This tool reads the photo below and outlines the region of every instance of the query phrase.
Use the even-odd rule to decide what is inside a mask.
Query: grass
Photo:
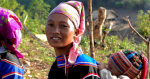
[[[30,73],[31,74],[25,74],[25,78],[27,79],[31,78],[28,76],[31,76],[33,78],[46,79],[48,74],[48,72],[52,63],[55,61],[55,57],[52,57],[51,52],[50,52],[45,48],[41,46],[38,42],[29,35],[26,34],[22,39],[22,40],[18,48],[19,51],[24,54],[24,53],[28,55],[26,55],[24,56],[24,60],[30,62],[31,65],[28,67],[26,67],[28,71],[29,69]],[[44,44],[46,43],[47,45],[47,42],[43,42]],[[53,50],[51,51],[55,51],[51,48],[49,48]]]

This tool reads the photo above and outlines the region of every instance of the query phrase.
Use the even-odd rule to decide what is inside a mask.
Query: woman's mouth
[[[52,37],[51,40],[56,43],[60,42],[61,40],[61,38],[59,37]]]
[[[55,37],[50,39],[54,40],[60,40],[62,38],[58,38]]]

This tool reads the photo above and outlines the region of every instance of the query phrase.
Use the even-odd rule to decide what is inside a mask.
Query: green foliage
[[[115,2],[116,9],[117,8],[122,8],[124,6],[124,2],[122,1],[120,2]]]
[[[30,17],[33,19],[37,19],[40,20],[39,22],[41,23],[42,22],[44,21],[42,19],[46,20],[49,13],[49,12],[48,12],[50,9],[49,9],[50,8],[50,5],[49,5],[43,2],[43,0],[34,0],[30,3],[30,5],[28,6],[28,13]],[[42,21],[41,20],[42,20]],[[44,23],[45,23],[45,22]]]
[[[140,43],[141,44],[136,44],[134,41],[134,39],[129,40],[128,38],[125,38],[123,41],[118,38],[118,36],[107,36],[105,45],[105,49],[103,51],[101,46],[100,48],[102,49],[98,50],[95,50],[95,53],[98,54],[104,54],[105,56],[120,50],[130,49],[134,50],[139,51],[141,50],[146,52],[147,46],[144,42]],[[89,40],[87,37],[88,36],[84,36],[81,41],[80,45],[82,48],[83,50],[84,48],[84,53],[88,55],[90,55],[90,51],[89,53],[90,49],[90,45]]]
[[[12,11],[18,16],[21,21],[22,21],[23,17],[21,16],[27,11],[24,10],[24,6],[20,5],[16,0],[1,0],[0,4],[0,8],[1,7],[8,9]]]
[[[83,47],[86,52],[89,53],[90,49],[89,50],[90,46],[90,42],[88,37],[87,36],[83,36],[80,43],[80,46]]]
[[[45,33],[44,30],[44,28],[46,27],[42,26],[46,24],[47,17],[49,13],[50,8],[49,10],[50,7],[51,6],[43,2],[43,0],[34,0],[29,4],[28,9],[29,10],[27,10],[29,18],[28,17],[27,23],[27,27],[28,27],[31,32],[32,30],[32,32],[37,34],[38,33]]]
[[[149,18],[150,20],[149,16],[150,10],[148,13],[144,13],[141,9],[138,13],[137,22],[139,33],[146,37],[147,38],[150,34],[150,23]]]
[[[138,44],[134,43],[134,39],[129,40],[128,38],[125,38],[123,41],[119,40],[119,38],[117,36],[108,36],[106,40],[106,46],[108,47],[107,50],[111,50],[112,52],[115,52],[119,50],[124,50],[124,49],[132,49],[132,50],[137,50],[138,51],[138,50],[142,50],[145,51],[147,47],[146,47],[146,44],[145,43],[144,44],[143,43],[139,45]],[[141,46],[141,45],[143,45]],[[142,46],[144,46],[142,47]],[[144,47],[144,48],[143,48]]]
[[[31,2],[32,1],[34,0],[18,0],[16,1],[22,5],[24,5],[25,9],[26,10],[27,10],[29,5]]]
[[[51,6],[50,8],[51,10],[57,6],[56,1],[52,0],[45,0],[43,1]],[[50,12],[49,10],[48,12]]]

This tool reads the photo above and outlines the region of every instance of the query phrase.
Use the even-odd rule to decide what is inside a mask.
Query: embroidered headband
[[[56,13],[59,13],[64,15],[68,17],[79,31],[79,34],[73,42],[73,47],[70,49],[69,54],[69,60],[68,58],[69,64],[74,64],[76,60],[78,53],[77,54],[78,49],[77,48],[80,42],[81,38],[81,37],[84,33],[85,29],[85,20],[84,7],[82,3],[77,1],[70,1],[62,3],[61,3],[55,8],[51,11],[49,15]]]
[[[3,46],[8,50],[15,54],[18,58],[23,58],[23,56],[17,49],[18,46],[21,41],[22,37],[21,31],[20,30],[22,29],[22,25],[21,22],[17,16],[11,11],[7,9],[1,8],[0,6],[0,33],[1,39],[0,41]]]

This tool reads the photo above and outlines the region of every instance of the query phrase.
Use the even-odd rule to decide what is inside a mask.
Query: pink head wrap
[[[70,49],[69,54],[69,60],[68,58],[69,64],[74,64],[76,60],[78,54],[78,50],[77,48],[80,42],[81,38],[81,37],[84,33],[85,29],[85,20],[84,7],[82,3],[77,1],[69,1],[67,2],[61,3],[55,8],[51,11],[49,15],[56,13],[58,13],[62,14],[66,16],[72,21],[76,28],[77,29],[79,30],[79,34],[75,40],[73,42],[73,47]]]
[[[118,71],[119,70],[122,74],[126,75],[132,79],[136,77],[140,72],[141,70],[139,69],[142,69],[142,73],[141,74],[140,79],[145,79],[147,74],[148,66],[148,59],[143,55],[138,55],[136,51],[130,50],[126,50],[124,51],[120,51],[116,52],[113,54],[112,54],[110,58],[112,59],[114,64]],[[142,58],[142,64],[139,65],[142,65],[137,68],[133,65],[135,65],[135,61],[133,61],[137,59],[132,59],[133,56],[137,55],[135,56],[141,56]]]
[[[5,48],[13,53],[19,58],[23,58],[23,56],[17,49],[18,46],[21,41],[22,37],[22,35],[20,31],[22,29],[22,25],[21,22],[17,16],[11,11],[7,9],[1,8],[0,6],[0,38],[3,40],[0,40],[0,41]]]

